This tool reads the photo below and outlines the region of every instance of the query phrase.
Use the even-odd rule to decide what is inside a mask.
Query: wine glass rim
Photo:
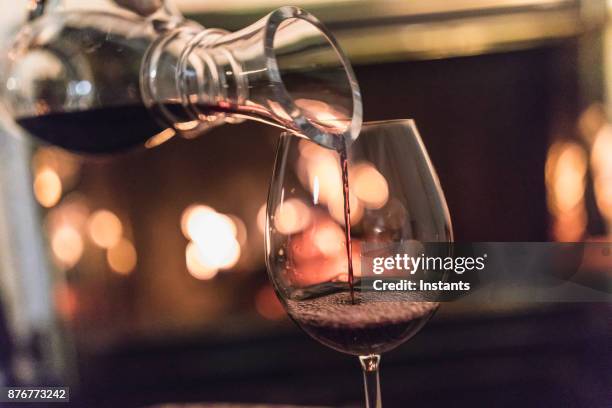
[[[386,120],[366,121],[362,123],[362,129],[368,128],[374,126],[389,125],[398,124],[402,124],[409,127],[416,128],[416,121],[411,118],[406,118],[404,119],[392,119]],[[300,138],[304,138],[304,136],[295,133],[290,131],[285,131],[281,133],[281,137],[290,136],[294,136]]]

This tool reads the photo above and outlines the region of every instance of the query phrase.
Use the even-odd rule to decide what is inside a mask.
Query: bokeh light
[[[56,259],[59,261],[60,265],[68,269],[77,264],[83,253],[84,246],[82,238],[79,232],[73,227],[69,225],[59,227],[55,230],[51,238],[51,248]]]
[[[61,198],[62,192],[62,183],[57,173],[52,169],[48,167],[43,167],[35,176],[33,186],[34,194],[38,202],[44,207],[49,208],[55,206]]]
[[[597,132],[592,146],[591,155],[591,163],[593,172],[596,203],[601,213],[607,221],[609,225],[609,231],[612,231],[612,160],[609,159],[612,157],[612,126],[606,124]]]
[[[310,210],[307,205],[297,198],[291,198],[280,203],[275,212],[274,219],[274,226],[280,233],[288,235],[297,233],[306,228],[311,223],[311,217]]]
[[[228,269],[234,266],[240,258],[241,250],[239,244],[235,238],[224,237],[214,241],[209,241],[204,244],[194,241],[199,254],[198,258],[201,263],[209,268],[222,269]]]
[[[184,210],[181,219],[181,229],[185,237],[192,240],[206,240],[208,235],[210,235],[209,229],[211,222],[216,222],[218,213],[211,207],[203,205],[191,205]],[[230,226],[226,225],[221,226],[220,234],[224,232],[233,236],[235,229],[232,222]]]
[[[188,245],[186,251],[187,268],[193,276],[199,279],[210,279],[220,270],[230,269],[237,264],[241,254],[241,245],[245,245],[247,238],[247,230],[243,221],[236,216],[223,214],[208,206],[199,204],[189,206],[183,213],[181,217],[181,228],[185,236],[192,241]]]
[[[137,263],[137,253],[133,244],[127,238],[121,238],[115,245],[108,249],[107,254],[107,261],[111,269],[119,274],[126,275],[133,271]]]
[[[344,231],[335,222],[324,222],[317,226],[314,230],[313,242],[317,249],[325,256],[330,257],[345,253],[346,249]]]
[[[74,185],[78,178],[80,166],[80,159],[76,156],[61,149],[53,146],[45,146],[37,149],[33,155],[31,161],[32,170],[33,174],[37,174],[46,169],[50,169],[54,171],[60,179],[65,191]]]
[[[370,163],[361,163],[351,167],[351,176],[350,185],[352,190],[358,199],[361,200],[366,208],[377,209],[381,208],[387,203],[389,196],[389,191],[388,184],[384,176]]]
[[[241,247],[245,246],[247,241],[248,235],[247,228],[244,222],[238,217],[232,214],[226,214],[233,223],[235,228],[235,237]]]
[[[601,172],[612,167],[610,160],[610,156],[612,153],[612,125],[605,125],[599,129],[599,131],[595,134],[591,151],[591,163],[595,172]]]
[[[91,216],[88,222],[88,229],[90,237],[95,244],[102,248],[110,248],[118,244],[122,236],[123,230],[122,224],[118,217],[113,212],[103,209],[94,212]]]
[[[586,229],[586,212],[584,197],[586,185],[587,157],[585,152],[581,146],[573,142],[557,142],[550,147],[545,167],[545,175],[547,190],[547,200],[550,211],[553,217],[552,233],[557,241],[576,241],[581,239]]]
[[[50,233],[62,225],[70,224],[80,231],[83,229],[89,216],[89,210],[87,202],[83,196],[77,193],[71,193],[62,200],[62,203],[48,212],[45,218],[45,226]]]
[[[350,221],[352,226],[358,224],[361,220],[363,216],[364,212],[364,208],[359,200],[351,190],[349,197],[350,217]],[[337,221],[340,225],[345,225],[344,203],[344,199],[343,195],[340,195],[340,198],[334,200],[328,204],[328,208],[329,212],[333,219]]]
[[[194,277],[201,280],[206,280],[211,279],[218,274],[218,268],[211,267],[204,262],[200,257],[200,253],[196,245],[192,242],[189,242],[186,248],[186,262],[187,268],[190,274]]]
[[[587,160],[586,155],[582,148],[574,143],[564,143],[557,146],[553,146],[546,165],[547,178],[553,192],[552,202],[555,211],[568,211],[578,204],[583,199],[585,187],[585,179],[587,167]]]
[[[215,212],[212,208],[204,205],[198,204],[194,204],[187,207],[182,213],[180,221],[180,227],[183,234],[187,239],[191,239],[189,231],[189,224],[194,217],[198,212],[206,211],[210,211]]]

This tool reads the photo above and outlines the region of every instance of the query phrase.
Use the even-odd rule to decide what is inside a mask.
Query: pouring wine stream
[[[339,147],[340,163],[342,175],[343,193],[343,198],[344,220],[345,224],[344,228],[345,240],[345,246],[347,254],[348,278],[349,287],[350,291],[351,303],[355,305],[354,288],[354,275],[352,259],[351,221],[350,206],[350,196],[348,170],[348,159],[347,144],[344,138]]]

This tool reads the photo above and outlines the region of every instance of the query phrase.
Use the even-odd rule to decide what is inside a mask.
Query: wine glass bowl
[[[309,140],[285,132],[280,138],[267,206],[266,245],[266,260],[269,274],[279,298],[289,315],[306,333],[324,345],[345,353],[360,356],[365,373],[376,372],[379,354],[391,350],[417,333],[439,307],[436,297],[420,297],[408,291],[370,291],[373,276],[369,259],[373,256],[392,256],[398,244],[417,250],[427,243],[448,243],[452,241],[452,230],[447,206],[437,177],[413,121],[409,120],[364,123],[359,138],[336,151],[322,147]],[[368,406],[379,406],[377,386],[370,391]],[[349,214],[345,214],[345,202],[350,210],[350,230],[344,226]],[[345,154],[348,174],[343,173],[343,149]],[[373,387],[366,382],[366,389]]]

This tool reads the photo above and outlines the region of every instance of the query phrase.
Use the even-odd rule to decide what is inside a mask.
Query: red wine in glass
[[[417,302],[404,293],[374,292],[353,292],[351,299],[347,299],[346,293],[339,292],[307,299],[287,301],[287,310],[290,316],[305,332],[325,345],[341,352],[359,356],[383,353],[396,347],[417,333],[428,320],[439,305],[434,302]]]

